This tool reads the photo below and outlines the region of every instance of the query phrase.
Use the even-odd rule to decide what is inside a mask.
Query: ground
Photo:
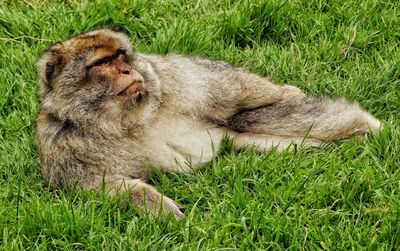
[[[190,249],[214,250],[221,249],[288,249],[391,250],[400,247],[400,113],[400,2],[371,0],[359,1],[284,0],[256,1],[181,0],[149,1],[78,1],[2,0],[0,7],[0,249],[9,250],[28,249],[77,249],[90,250],[133,249],[137,250]],[[143,216],[123,198],[111,198],[104,193],[96,194],[77,190],[70,192],[50,189],[42,178],[34,141],[35,119],[38,112],[36,61],[43,51],[55,42],[98,27],[118,27],[128,33],[138,51],[148,53],[176,53],[197,55],[229,62],[270,78],[279,83],[295,85],[310,95],[342,96],[359,103],[383,122],[385,128],[378,135],[352,139],[321,149],[298,149],[281,153],[273,151],[258,156],[251,148],[236,154],[227,144],[216,159],[199,170],[187,175],[171,175],[156,173],[151,182],[163,193],[179,202],[185,209],[187,217],[181,221]]]

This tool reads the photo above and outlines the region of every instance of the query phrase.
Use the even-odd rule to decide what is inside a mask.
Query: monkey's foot
[[[358,126],[355,127],[352,133],[352,135],[356,135],[354,136],[360,135],[360,136],[370,133],[374,134],[380,131],[381,127],[381,122],[377,119],[367,112],[363,112],[363,117]]]
[[[348,107],[348,110],[344,110],[333,120],[329,120],[332,126],[328,126],[328,123],[326,123],[327,127],[325,134],[326,134],[325,140],[330,141],[335,141],[343,139],[347,139],[356,136],[363,136],[367,134],[375,134],[381,130],[381,122],[377,119],[367,112],[362,110],[357,106],[352,105]],[[322,134],[318,135],[317,129],[311,132],[316,138],[320,138],[324,139]]]

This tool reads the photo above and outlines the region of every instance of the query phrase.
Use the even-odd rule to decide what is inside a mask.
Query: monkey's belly
[[[163,170],[173,172],[187,172],[200,165],[208,162],[212,160],[219,148],[224,132],[222,129],[216,128],[208,124],[197,121],[192,121],[186,118],[180,118],[167,121],[161,122],[159,126],[152,145],[156,150],[151,157],[152,163],[155,166]]]

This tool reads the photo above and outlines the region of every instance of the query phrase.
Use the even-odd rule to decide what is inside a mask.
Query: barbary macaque
[[[132,203],[146,212],[163,215],[172,214],[178,219],[184,216],[179,205],[145,182],[154,167],[166,172],[187,172],[211,160],[226,135],[231,138],[236,150],[252,144],[260,153],[273,147],[282,150],[297,144],[305,146],[316,146],[350,137],[380,130],[380,122],[356,104],[341,100],[309,97],[297,88],[289,85],[278,85],[265,78],[220,61],[211,61],[203,58],[174,55],[147,55],[134,52],[126,34],[105,29],[98,29],[72,38],[54,45],[44,53],[38,64],[39,90],[41,109],[37,122],[37,142],[43,174],[50,186],[68,188],[77,186],[83,189],[99,190],[104,186],[112,193],[129,193]]]

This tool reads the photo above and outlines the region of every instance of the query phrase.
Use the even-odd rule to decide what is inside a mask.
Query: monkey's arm
[[[137,206],[143,211],[157,216],[158,215],[166,216],[172,214],[177,220],[182,219],[185,215],[180,211],[181,207],[171,199],[163,195],[152,186],[140,179],[136,179],[119,175],[108,175],[104,176],[100,175],[93,175],[88,180],[81,183],[80,186],[84,188],[98,191],[104,187],[113,195],[118,194],[124,194],[128,193],[132,203]]]
[[[179,207],[174,201],[158,192],[155,188],[147,184],[139,178],[145,176],[148,169],[146,163],[136,162],[131,162],[131,149],[118,147],[120,144],[125,145],[119,139],[104,141],[108,135],[101,135],[94,128],[89,132],[83,128],[70,124],[68,126],[64,123],[49,116],[46,112],[42,111],[38,118],[37,135],[36,139],[40,155],[40,159],[43,175],[51,187],[64,188],[78,187],[82,189],[99,191],[104,188],[112,194],[123,193],[128,193],[131,199],[132,204],[147,212],[158,215],[162,215],[173,214],[178,220],[184,216]]]
[[[172,214],[177,220],[181,219],[185,216],[181,211],[181,207],[171,199],[163,195],[152,186],[144,182],[143,180],[117,174],[96,174],[96,171],[92,170],[91,171],[87,170],[83,174],[82,171],[89,168],[81,166],[79,171],[72,167],[64,166],[60,168],[54,163],[50,165],[46,165],[46,163],[42,163],[44,174],[51,186],[62,187],[68,188],[75,185],[81,189],[87,190],[98,191],[98,192],[104,189],[112,195],[121,195],[126,194],[130,197],[130,202],[144,212],[159,216],[157,215],[165,216]],[[72,164],[74,160],[68,161]]]

